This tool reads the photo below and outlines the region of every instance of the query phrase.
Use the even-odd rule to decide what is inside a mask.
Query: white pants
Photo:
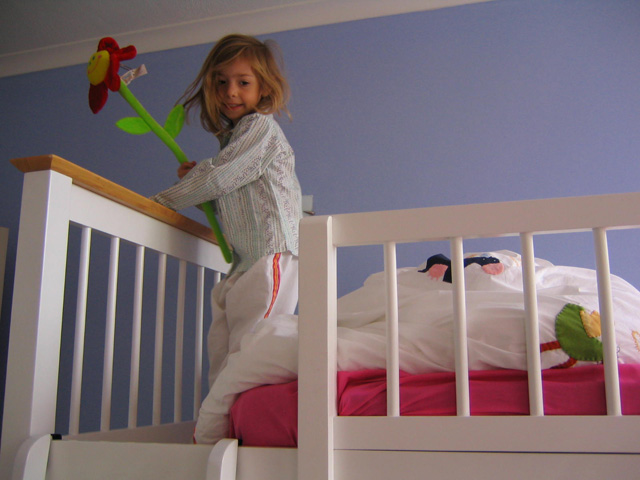
[[[220,371],[225,366],[228,355],[238,351],[240,347],[240,340],[245,334],[253,331],[261,321],[274,314],[293,314],[298,303],[298,257],[288,252],[262,257],[246,272],[233,273],[214,286],[211,297],[213,319],[208,335],[207,341],[209,360],[209,374],[208,378],[210,388]]]

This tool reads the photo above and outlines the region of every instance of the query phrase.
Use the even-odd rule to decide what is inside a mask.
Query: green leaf
[[[128,133],[136,135],[140,135],[148,133],[151,129],[147,123],[143,119],[139,117],[127,117],[119,120],[116,124],[119,128]]]
[[[565,305],[556,318],[555,328],[557,339],[563,351],[576,360],[598,362],[603,360],[603,345],[601,341],[596,338],[589,337],[582,322],[580,312],[585,309],[578,305],[569,303]]]
[[[171,111],[168,116],[165,123],[164,128],[171,137],[175,139],[180,132],[183,126],[185,117],[183,105],[176,105]]]

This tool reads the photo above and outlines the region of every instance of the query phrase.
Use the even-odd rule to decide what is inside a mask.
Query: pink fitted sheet
[[[230,437],[239,439],[243,446],[293,447],[297,446],[297,380],[290,383],[257,387],[240,395],[230,412]],[[601,364],[576,368],[543,370],[545,415],[597,415],[606,413],[603,369]],[[470,371],[471,415],[525,415],[529,414],[527,378],[526,372],[515,370]],[[455,375],[451,372],[411,375],[400,372],[401,415],[455,415]],[[384,370],[365,370],[353,372],[339,372],[337,381],[338,399],[338,414],[344,416],[386,416],[386,383]],[[623,415],[640,415],[640,365],[623,364],[619,366]]]

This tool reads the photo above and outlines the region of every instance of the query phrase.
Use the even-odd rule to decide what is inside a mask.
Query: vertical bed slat
[[[466,301],[465,289],[464,268],[463,241],[461,237],[457,237],[450,240],[451,248],[451,262],[453,289],[454,337],[457,415],[460,416],[470,416],[469,379],[468,353],[467,346]]]
[[[596,263],[599,306],[601,318],[602,337],[604,360],[605,386],[607,410],[607,414],[613,416],[622,416],[618,365],[612,302],[611,281],[606,230],[602,228],[593,228]]]
[[[162,383],[162,364],[164,331],[165,305],[166,283],[166,273],[167,255],[161,252],[158,257],[158,273],[156,295],[156,317],[155,334],[154,357],[153,405],[152,425],[160,425],[161,421],[161,405]]]
[[[73,366],[72,373],[71,396],[69,426],[69,434],[79,434],[79,426],[83,369],[84,355],[84,347],[89,271],[90,257],[91,229],[87,227],[82,228],[76,307]]]
[[[177,299],[176,326],[175,359],[174,407],[174,422],[180,422],[182,419],[182,395],[183,371],[184,326],[185,299],[186,281],[186,261],[182,260],[179,263],[178,288]]]
[[[136,250],[135,277],[134,288],[134,299],[132,329],[131,352],[130,380],[129,397],[129,405],[128,428],[135,428],[137,425],[137,419],[139,392],[140,359],[141,345],[142,303],[143,287],[145,246],[137,245]]]
[[[396,246],[395,242],[389,242],[384,244],[384,262],[386,290],[386,314],[387,344],[386,348],[387,358],[387,416],[397,417],[400,416],[399,368],[399,350],[398,319],[398,301]]]
[[[520,234],[522,253],[522,267],[524,294],[525,330],[527,361],[530,416],[544,416],[544,410],[540,348],[537,295],[536,284],[533,234],[529,233]]]
[[[332,217],[308,217],[300,224],[300,259],[300,278],[305,280],[300,282],[299,363],[299,388],[298,407],[299,417],[307,420],[298,424],[298,478],[308,480],[326,480],[334,478],[334,420],[337,415],[336,395],[337,355],[337,266]]]
[[[103,373],[102,403],[101,418],[101,431],[110,431],[112,389],[115,334],[115,325],[117,294],[118,270],[120,240],[117,236],[111,238],[107,301],[104,354]]]
[[[193,419],[197,419],[198,413],[201,405],[202,391],[202,368],[203,346],[203,331],[204,309],[204,267],[198,267],[197,272],[196,312],[195,325],[195,350],[194,355],[195,359],[194,372],[194,388],[193,411]]]
[[[28,438],[53,432],[55,428],[56,394],[58,386],[66,261],[68,244],[70,191],[72,187],[71,179],[52,170],[25,174],[22,192],[21,211],[16,257],[10,335],[7,357],[6,383],[2,429],[2,444],[0,450],[0,477],[8,477],[15,457],[22,443]]]

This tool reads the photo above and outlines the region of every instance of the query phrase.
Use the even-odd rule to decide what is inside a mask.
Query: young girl
[[[298,225],[302,215],[300,186],[294,170],[294,154],[282,131],[273,118],[272,113],[287,113],[288,86],[269,47],[255,38],[237,34],[224,37],[213,47],[195,80],[184,95],[186,109],[199,108],[202,125],[219,139],[221,149],[217,156],[203,161],[182,164],[178,170],[179,182],[151,198],[175,211],[212,200],[218,213],[227,238],[233,247],[235,259],[231,272],[212,291],[213,322],[208,335],[208,349],[210,362],[209,381],[210,387],[230,354],[239,350],[241,337],[255,328],[261,320],[278,313],[293,313],[298,302]]]

